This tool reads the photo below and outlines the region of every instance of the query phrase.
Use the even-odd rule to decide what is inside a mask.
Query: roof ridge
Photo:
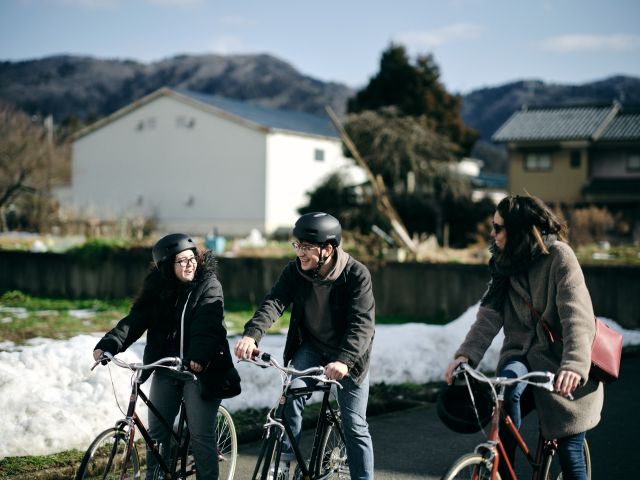
[[[611,110],[603,120],[602,124],[595,130],[591,137],[593,141],[597,141],[602,135],[610,125],[613,120],[621,109],[620,102],[614,101],[611,107]]]

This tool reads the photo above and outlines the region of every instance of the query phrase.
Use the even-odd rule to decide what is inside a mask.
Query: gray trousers
[[[171,425],[179,412],[181,399],[184,398],[191,440],[192,449],[196,465],[196,479],[201,480],[218,480],[218,458],[216,432],[216,416],[221,399],[204,400],[201,396],[198,385],[193,381],[182,382],[158,371],[153,374],[149,397],[160,413]],[[163,457],[167,462],[170,458],[171,446],[171,434],[150,410],[148,423],[150,435],[156,443],[161,446]],[[146,480],[153,480],[153,475],[157,462],[153,454],[147,448],[147,467]]]

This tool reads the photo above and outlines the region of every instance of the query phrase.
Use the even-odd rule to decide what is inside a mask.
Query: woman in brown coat
[[[476,320],[446,371],[445,378],[451,384],[453,370],[464,361],[477,366],[498,331],[503,327],[505,336],[497,369],[500,376],[515,377],[534,370],[550,371],[556,374],[554,393],[520,384],[507,389],[504,406],[518,428],[521,421],[520,396],[533,394],[544,437],[558,439],[560,461],[564,479],[587,479],[582,445],[587,431],[598,424],[603,401],[603,389],[600,383],[589,378],[591,344],[595,333],[594,316],[590,297],[576,256],[566,242],[566,228],[540,199],[533,197],[509,196],[500,202],[494,215],[492,235],[491,282],[481,301]],[[564,340],[552,343],[533,309],[538,312],[553,332]],[[510,459],[514,457],[515,443],[511,435],[505,435],[503,440]]]

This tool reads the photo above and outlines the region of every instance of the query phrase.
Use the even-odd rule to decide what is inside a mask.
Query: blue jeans
[[[161,372],[157,372],[153,374],[149,397],[160,413],[171,425],[179,412],[181,399],[184,398],[193,454],[196,465],[198,480],[218,480],[218,460],[216,430],[216,420],[218,408],[220,404],[220,399],[205,400],[201,398],[199,386],[192,381],[184,382],[175,379]],[[171,450],[171,434],[150,410],[149,413],[149,433],[156,443],[161,446],[164,460],[169,462]],[[158,461],[147,447],[147,467],[146,480],[151,479]]]
[[[344,388],[337,390],[337,398],[341,413],[342,425],[345,436],[346,447],[351,478],[366,480],[374,478],[374,463],[372,442],[366,417],[369,388],[368,374],[361,385],[357,385],[348,376],[339,382]],[[289,397],[284,413],[284,417],[291,427],[297,444],[299,440],[302,426],[302,415],[308,396]],[[307,344],[303,344],[295,354],[290,364],[295,368],[300,370],[319,365],[325,365],[329,362],[325,355],[317,351]],[[288,461],[295,459],[294,453],[287,439],[284,440],[282,459]],[[304,386],[304,380],[297,380],[291,385],[295,387]]]
[[[586,480],[586,467],[583,449],[583,443],[587,432],[584,432],[558,439],[558,454],[564,480]],[[527,385],[522,382],[506,388],[503,406],[517,428],[519,429],[523,418],[532,408],[523,407],[523,400],[526,394],[532,394],[527,390]],[[512,358],[505,363],[498,375],[509,378],[519,377],[527,373],[531,370],[523,358]],[[516,440],[509,432],[502,432],[501,439],[508,457],[512,465],[515,458]],[[501,472],[502,478],[509,478],[507,472]]]

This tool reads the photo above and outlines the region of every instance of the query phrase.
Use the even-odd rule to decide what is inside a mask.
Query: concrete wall
[[[33,295],[75,298],[119,298],[136,295],[148,267],[148,251],[119,254],[91,263],[66,255],[0,251],[0,292],[17,289]],[[486,287],[489,278],[485,265],[395,263],[371,263],[369,267],[372,274],[378,314],[454,319],[479,300]],[[619,266],[603,267],[588,266],[583,269],[596,312],[600,316],[611,318],[627,328],[640,328],[640,298],[637,293],[640,282],[640,268]],[[287,263],[287,259],[220,258],[219,276],[227,299],[247,300],[256,303],[260,302]]]

